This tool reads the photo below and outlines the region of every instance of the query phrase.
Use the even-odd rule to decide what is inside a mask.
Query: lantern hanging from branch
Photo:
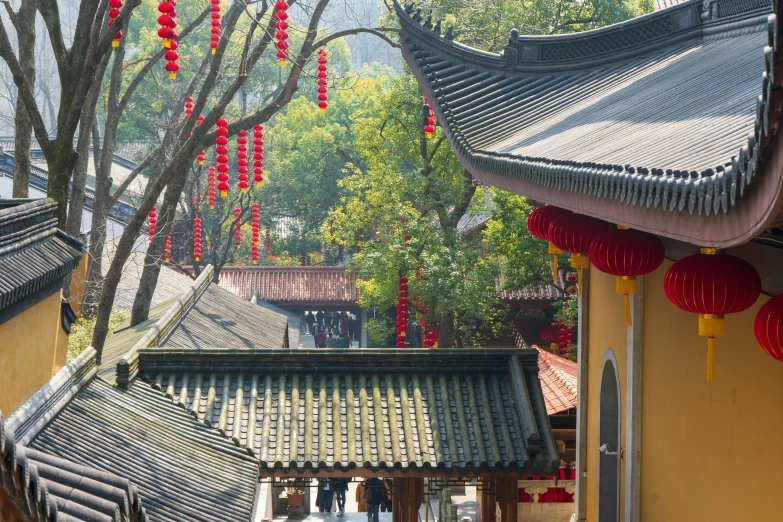
[[[725,335],[725,322],[724,315],[741,312],[754,304],[759,297],[761,285],[759,276],[755,269],[747,262],[734,256],[726,255],[723,250],[712,248],[702,248],[700,253],[683,258],[672,265],[664,276],[664,290],[668,299],[676,306],[685,311],[699,314],[699,335],[708,337],[707,381],[712,381],[714,377],[714,337]]]
[[[431,139],[435,130],[435,126],[434,111],[429,103],[425,97],[421,113],[423,119],[425,136],[427,139]]]
[[[204,150],[201,150],[197,158],[197,161],[199,165],[204,165],[205,161],[205,156],[206,154]],[[203,121],[204,117],[200,115],[197,120],[197,125],[200,125]]]
[[[158,4],[158,10],[161,14],[158,18],[158,24],[161,26],[157,33],[162,40],[162,47],[168,49],[170,48],[170,43],[176,34],[171,26],[174,22],[173,17],[175,13],[174,8],[175,3],[170,1],[164,0]]]
[[[254,125],[254,145],[253,149],[254,153],[253,157],[254,161],[253,165],[254,181],[257,187],[261,187],[264,179],[263,174],[263,158],[264,160],[263,151],[263,125]]]
[[[234,215],[235,219],[234,223],[235,233],[234,231],[235,237],[235,244],[237,247],[241,246],[241,223],[240,218],[241,214],[241,210],[238,206],[234,211]]]
[[[556,354],[558,346],[559,328],[553,325],[548,325],[541,329],[539,335],[542,340],[549,344],[550,353],[551,352]]]
[[[259,206],[257,202],[253,202],[251,209],[251,257],[253,264],[258,264],[260,235],[259,228]]]
[[[185,120],[189,119],[192,113],[193,105],[193,101],[192,97],[188,97],[185,104]]]
[[[115,20],[119,15],[123,4],[121,0],[109,0],[109,8],[110,6],[108,26],[110,27],[114,25]],[[115,35],[112,41],[112,47],[119,47],[119,40],[122,38],[123,34],[120,30]]]
[[[548,242],[548,254],[553,255],[552,266],[552,276],[554,281],[557,282],[558,262],[558,255],[565,253],[556,247],[549,239],[549,229],[553,220],[561,216],[572,213],[571,211],[550,205],[546,205],[535,209],[528,217],[528,229],[532,236],[538,239]]]
[[[267,252],[271,252],[271,241],[270,226],[269,222],[265,222],[265,249]]]
[[[288,40],[288,32],[287,34],[288,25],[287,21],[289,16],[287,12],[289,7],[288,3],[283,0],[278,0],[275,5],[277,22],[275,23],[276,33],[275,35],[277,52],[276,55],[279,60],[280,67],[285,67],[287,62],[289,45]]]
[[[216,204],[215,187],[215,168],[212,166],[209,167],[208,182],[208,202],[210,210],[214,210]]]
[[[581,297],[582,279],[582,270],[590,267],[589,254],[590,245],[595,238],[607,230],[608,224],[601,220],[580,214],[568,213],[553,220],[550,225],[549,234],[549,240],[558,250],[571,253],[571,267],[578,269],[578,290]]]
[[[220,20],[221,16],[220,0],[211,0],[211,31],[210,42],[211,54],[215,55],[220,39],[220,28],[221,24]]]
[[[221,118],[216,121],[217,128],[216,133],[216,152],[217,156],[216,160],[218,164],[217,168],[218,174],[218,189],[222,198],[226,198],[228,195],[229,186],[228,182],[229,178],[228,173],[229,169],[227,156],[228,150],[227,146],[228,142],[228,132],[227,127],[228,123],[225,119]]]
[[[237,147],[238,169],[238,186],[241,193],[246,193],[248,188],[247,149],[247,137],[246,139],[247,132],[243,130],[238,131]]]
[[[783,362],[783,293],[771,299],[764,304],[758,312],[754,321],[754,334],[759,344],[766,353],[777,360]]]
[[[325,113],[328,106],[328,94],[327,96],[328,88],[326,84],[328,76],[327,70],[328,70],[327,64],[328,62],[326,49],[319,49],[318,68],[317,66],[318,74],[318,79],[325,81],[322,86],[319,82],[318,93],[318,106],[321,114]]]
[[[148,215],[149,233],[149,238],[151,242],[155,234],[157,219],[156,208],[157,207],[153,206]]]
[[[624,295],[625,318],[627,327],[632,326],[629,295],[636,292],[636,277],[651,273],[661,266],[665,252],[663,244],[657,236],[637,230],[630,230],[624,227],[618,227],[618,229],[605,232],[594,239],[590,246],[589,254],[590,260],[597,270],[616,276],[616,292]]]
[[[166,243],[164,253],[164,258],[166,262],[169,262],[171,257],[171,237],[172,236],[168,235],[166,241]]]
[[[194,231],[194,253],[194,258],[196,262],[200,261],[201,255],[201,220],[197,215],[194,219],[194,223],[193,227]]]
[[[397,305],[397,319],[396,323],[397,341],[396,347],[400,348],[404,348],[406,344],[406,336],[408,321],[408,279],[402,275],[399,280],[399,295]]]

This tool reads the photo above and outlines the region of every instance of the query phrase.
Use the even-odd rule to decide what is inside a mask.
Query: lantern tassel
[[[213,48],[211,51],[211,54],[215,55],[216,53],[216,49]]]
[[[625,316],[626,326],[630,328],[632,325],[631,313],[630,308],[630,295],[626,293],[624,296],[624,300]]]
[[[711,335],[708,339],[708,348],[707,361],[706,378],[707,382],[713,382],[714,376],[714,351],[715,339]]]
[[[557,278],[558,258],[558,254],[553,254],[552,263],[552,277],[554,282],[557,282]]]
[[[577,283],[578,287],[578,297],[581,298],[582,296],[582,268],[578,268],[578,279]]]

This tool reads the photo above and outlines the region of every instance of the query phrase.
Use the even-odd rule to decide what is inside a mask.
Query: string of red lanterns
[[[197,158],[198,164],[200,165],[204,165],[206,152],[203,150],[201,150]],[[197,121],[197,126],[200,126],[204,119],[203,115],[199,115]]]
[[[201,250],[201,220],[197,215],[194,219],[194,223],[193,227],[194,231],[194,258],[196,262],[200,261],[202,251]]]
[[[251,209],[251,259],[254,264],[258,264],[259,254],[259,244],[260,240],[259,227],[259,206],[257,202],[253,202]]]
[[[109,17],[108,26],[112,27],[116,18],[119,16],[123,4],[121,0],[109,0],[109,7],[111,8],[109,12]],[[112,41],[112,47],[119,47],[120,42],[119,41],[123,35],[122,31],[118,31],[115,35]]]
[[[227,146],[228,142],[227,135],[228,137],[227,120],[221,118],[216,121],[217,128],[216,133],[216,152],[217,156],[216,160],[218,164],[217,168],[218,174],[218,189],[222,198],[226,198],[228,195],[229,186],[228,182],[229,178],[228,173],[229,169],[227,156],[228,150]]]
[[[267,252],[271,252],[271,241],[270,226],[269,222],[265,222],[265,249]]]
[[[264,145],[263,136],[263,125],[254,125],[254,157],[253,167],[254,165],[254,181],[257,187],[261,187],[264,179],[263,174],[263,143]]]
[[[589,249],[593,239],[606,231],[608,227],[607,223],[598,219],[576,213],[568,213],[553,220],[550,226],[548,237],[551,243],[560,250],[571,254],[571,267],[578,269],[578,288],[581,293],[582,281],[582,270],[590,267]]]
[[[424,122],[424,130],[426,139],[431,139],[435,130],[435,125],[434,112],[431,106],[425,97],[424,102],[423,112]]]
[[[545,342],[549,344],[550,350],[552,353],[556,353],[558,346],[558,340],[559,328],[553,325],[549,325],[542,328],[539,333],[540,338]]]
[[[327,84],[328,72],[327,74],[328,69],[327,64],[328,62],[326,49],[319,49],[318,68],[318,85],[319,83],[318,92],[318,106],[321,114],[325,113],[328,106],[328,94],[327,96],[328,89]]]
[[[221,0],[211,0],[211,31],[210,42],[211,54],[215,55],[220,39],[220,28],[221,24],[220,20],[221,16],[221,10],[220,6]]]
[[[149,238],[151,242],[155,234],[156,225],[157,221],[156,207],[154,205],[148,214]]]
[[[235,244],[237,247],[241,246],[241,223],[240,218],[241,214],[241,210],[238,206],[234,211],[234,215],[235,219],[234,224],[235,232]]]
[[[558,255],[565,253],[556,247],[549,239],[549,231],[551,223],[557,218],[570,213],[570,211],[550,205],[546,205],[535,209],[528,217],[528,229],[532,236],[548,243],[548,254],[553,256],[552,261],[552,275],[553,281],[557,281],[558,261]]]
[[[158,31],[158,35],[162,40],[162,46],[169,50],[165,53],[164,58],[167,62],[165,68],[169,73],[169,79],[176,79],[176,74],[179,69],[177,62],[179,56],[176,50],[178,46],[176,41],[177,33],[173,30],[178,26],[175,20],[176,14],[175,8],[176,6],[176,0],[165,0],[159,3],[158,9],[161,14],[158,18],[158,22],[161,27]]]
[[[209,166],[208,183],[208,202],[210,210],[214,210],[216,204],[215,189],[215,170],[214,166]]]
[[[193,101],[192,97],[188,97],[186,100],[185,107],[185,120],[189,119],[192,113],[193,105]]]
[[[288,32],[287,34],[288,24],[286,21],[289,16],[287,12],[289,7],[288,3],[283,0],[278,0],[275,5],[277,22],[275,23],[276,33],[275,35],[277,52],[276,55],[279,60],[280,67],[285,67],[287,63],[289,43],[288,42]]]
[[[397,319],[396,323],[397,339],[396,348],[405,348],[406,342],[405,344],[408,321],[408,279],[402,275],[399,280],[399,295],[397,305]]]
[[[238,186],[242,194],[246,193],[248,188],[247,149],[247,137],[246,139],[247,132],[243,130],[238,131],[237,147],[238,169]]]
[[[166,262],[169,262],[171,257],[171,237],[172,236],[168,235],[166,241],[166,243],[164,253],[164,258]]]

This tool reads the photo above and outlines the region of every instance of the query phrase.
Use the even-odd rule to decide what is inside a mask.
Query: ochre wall
[[[64,365],[67,348],[67,337],[60,324],[61,291],[58,291],[37,304],[0,325],[0,373],[3,377],[0,381],[0,410],[6,417],[43,385]],[[63,337],[65,341],[63,350]]]
[[[783,448],[777,442],[777,435],[783,432],[783,364],[767,356],[758,345],[753,334],[753,321],[757,311],[770,298],[764,295],[748,311],[726,317],[726,337],[716,338],[715,379],[712,383],[705,382],[706,339],[698,335],[697,316],[678,309],[668,301],[663,290],[663,276],[672,263],[668,259],[660,269],[644,278],[644,314],[641,495],[641,521],[691,522],[695,521],[728,522],[775,519],[779,513],[780,471],[783,467]],[[592,269],[590,287],[590,344],[587,452],[587,521],[597,522],[597,481],[598,388],[602,358],[607,346],[611,346],[617,357],[620,375],[622,422],[625,414],[626,331],[622,322],[622,298],[614,293],[614,280]],[[621,485],[624,481],[624,460],[621,465]],[[620,438],[625,444],[624,426]]]
[[[83,253],[81,261],[72,274],[70,296],[69,302],[77,316],[81,316],[81,305],[84,300],[86,290],[87,278],[87,272],[89,264],[89,253]]]

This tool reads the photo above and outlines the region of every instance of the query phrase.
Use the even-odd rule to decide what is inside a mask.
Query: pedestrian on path
[[[357,511],[360,512],[367,512],[368,510],[367,502],[364,498],[365,486],[365,482],[358,482],[355,495],[356,496],[355,500],[356,500],[358,506]]]
[[[385,495],[385,486],[382,480],[374,477],[368,479],[365,483],[364,499],[367,501],[368,522],[379,522],[379,509]]]
[[[345,512],[346,492],[348,489],[348,479],[342,478],[337,479],[332,479],[332,486],[335,492],[337,503],[338,512],[337,515],[339,517],[343,516]]]
[[[333,490],[328,479],[320,478],[318,481],[318,502],[319,512],[331,512],[333,501]]]
[[[392,484],[393,484],[391,479],[385,478],[383,481],[385,488],[385,494],[381,505],[380,512],[392,512]]]
[[[324,328],[319,328],[319,331],[316,337],[316,348],[326,348],[327,344],[327,336]]]
[[[314,334],[313,331],[313,325],[315,321],[315,318],[311,311],[308,311],[307,314],[306,319],[308,326],[308,333],[312,335]]]

